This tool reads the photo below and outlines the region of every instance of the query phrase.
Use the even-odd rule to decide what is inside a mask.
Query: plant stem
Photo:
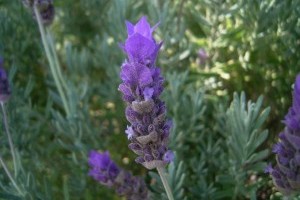
[[[24,196],[23,192],[21,190],[16,183],[8,169],[3,160],[1,156],[0,157],[0,162],[4,169],[7,175],[15,188],[19,193],[20,195]]]
[[[174,200],[174,197],[173,196],[170,188],[168,182],[164,173],[164,168],[162,167],[157,167],[157,170],[163,183],[165,189],[169,200]]]
[[[50,34],[48,29],[46,29],[47,34],[51,40],[50,43],[50,47],[52,51],[52,56],[53,54],[56,69],[58,73],[58,76],[60,79],[64,88],[67,90],[68,88],[64,78],[63,77],[61,70],[61,67],[59,63],[58,58],[55,47],[54,46],[54,41]]]
[[[5,131],[7,135],[10,148],[11,154],[12,154],[14,170],[16,176],[17,175],[16,164],[16,159],[15,150],[11,136],[9,129],[8,123],[7,121],[7,117],[5,109],[5,106],[3,102],[1,102],[1,104],[3,119],[4,123]]]
[[[70,116],[70,111],[67,102],[66,97],[58,77],[57,72],[55,68],[55,63],[51,54],[46,37],[45,31],[43,26],[39,12],[36,6],[34,6],[34,11],[38,22],[38,26],[41,34],[42,41],[46,54],[48,60],[50,65],[50,69],[55,82],[57,88],[59,93],[62,100],[63,105],[66,112],[67,116]]]

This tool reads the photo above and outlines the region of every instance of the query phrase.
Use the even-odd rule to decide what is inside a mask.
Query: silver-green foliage
[[[40,158],[45,152],[41,151],[47,133],[47,126],[45,126],[49,115],[49,107],[46,105],[45,115],[41,115],[36,109],[36,107],[33,103],[31,95],[35,85],[35,82],[31,76],[26,85],[22,86],[14,83],[16,79],[16,76],[19,72],[16,66],[11,66],[9,73],[9,77],[10,83],[13,93],[9,101],[5,106],[8,110],[7,114],[9,129],[15,148],[15,152],[17,160],[16,165],[13,165],[11,152],[9,148],[7,148],[8,144],[3,122],[1,125],[1,129],[2,131],[0,136],[1,140],[0,147],[1,156],[8,169],[7,169],[11,175],[20,191],[16,190],[16,189],[8,177],[6,172],[0,174],[1,183],[0,184],[0,199],[47,199],[51,198],[51,194],[47,195],[47,178],[40,180],[36,180],[36,172],[45,167],[45,163],[41,162]],[[33,166],[32,159],[37,159]],[[40,143],[36,142],[38,138],[41,138]],[[1,121],[3,121],[3,113],[1,113]],[[0,168],[2,169],[2,164]]]
[[[186,143],[190,142],[197,143],[201,141],[199,134],[203,129],[203,125],[201,121],[206,107],[203,102],[204,98],[204,91],[201,89],[196,89],[194,84],[188,84],[188,73],[187,72],[183,73],[170,73],[166,75],[167,79],[168,86],[165,92],[165,94],[168,112],[173,122],[173,127],[171,136],[170,141],[171,142],[170,146],[176,148],[180,149],[187,148]]]
[[[223,134],[226,139],[226,144],[228,149],[227,156],[228,162],[226,167],[227,169],[224,174],[217,177],[217,181],[225,186],[224,190],[218,194],[234,198],[235,199],[242,196],[249,198],[256,198],[256,190],[258,186],[257,176],[259,172],[261,172],[267,164],[263,161],[268,155],[270,150],[258,148],[266,141],[269,132],[261,127],[267,118],[271,108],[262,109],[263,99],[261,95],[256,102],[247,101],[244,92],[239,96],[235,92],[233,101],[226,114],[226,130]],[[256,179],[251,182],[252,178]]]

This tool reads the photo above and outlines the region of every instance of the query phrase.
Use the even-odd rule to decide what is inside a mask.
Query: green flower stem
[[[0,163],[4,169],[4,170],[9,178],[11,182],[15,188],[21,196],[25,196],[24,195],[22,191],[18,186],[15,181],[8,169],[3,160],[1,156],[0,157]]]
[[[5,131],[7,135],[10,148],[11,154],[12,154],[14,170],[15,171],[15,175],[17,175],[16,162],[17,164],[16,159],[15,150],[11,136],[9,129],[8,123],[7,120],[7,114],[6,116],[5,106],[3,102],[1,102],[1,104],[3,119],[4,123]]]
[[[49,36],[51,40],[50,45],[51,51],[52,49],[52,54],[54,57],[55,66],[58,73],[58,77],[59,77],[61,82],[62,82],[63,87],[67,90],[68,88],[64,78],[63,77],[61,70],[61,67],[59,63],[57,54],[55,49],[54,44],[53,38],[52,38],[50,33],[48,29],[46,28],[47,35]]]
[[[55,65],[55,61],[54,63],[46,38],[46,36],[45,31],[43,26],[39,12],[36,6],[34,6],[34,11],[37,19],[38,25],[41,35],[42,41],[46,54],[48,60],[50,65],[50,69],[55,82],[57,88],[60,95],[62,99],[63,105],[66,112],[67,116],[70,116],[70,111],[67,102],[66,97],[60,82],[58,77]]]
[[[157,167],[157,170],[163,183],[165,189],[169,200],[174,200],[174,198],[171,190],[169,186],[168,182],[164,173],[164,168],[162,167]]]

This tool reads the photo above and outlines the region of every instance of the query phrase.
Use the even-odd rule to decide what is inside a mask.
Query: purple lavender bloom
[[[31,9],[32,15],[33,15],[35,19],[36,17],[34,13],[34,6],[36,6],[40,14],[42,22],[46,26],[51,24],[53,22],[55,14],[55,10],[53,4],[53,0],[22,0],[23,4],[30,9]]]
[[[126,197],[126,199],[131,200],[138,200],[143,199],[148,200],[148,191],[145,183],[143,179],[139,177],[132,176],[132,174],[122,169],[115,164],[111,159],[108,151],[102,153],[92,150],[89,155],[88,163],[90,167],[89,176],[93,177],[95,180],[104,185],[114,189],[118,194],[118,195]]]
[[[123,82],[118,86],[123,95],[123,99],[127,104],[125,113],[127,119],[131,125],[127,127],[126,134],[130,141],[129,148],[138,155],[136,162],[141,164],[148,169],[152,169],[158,167],[162,167],[171,162],[174,156],[167,147],[171,124],[170,120],[166,120],[166,107],[164,102],[159,99],[159,95],[163,92],[163,78],[161,75],[160,69],[155,66],[155,62],[162,43],[157,43],[153,37],[152,33],[158,25],[158,24],[151,28],[150,24],[147,21],[146,17],[143,17],[134,25],[126,21],[128,37],[123,45],[120,45],[129,58],[123,64],[121,68],[120,76]]]
[[[273,147],[273,151],[276,155],[277,165],[273,168],[269,165],[266,170],[271,176],[275,185],[279,191],[286,195],[289,195],[300,191],[300,125],[299,127],[300,121],[300,74],[296,78],[293,95],[293,103],[288,113],[285,117],[284,122],[286,126],[284,130],[279,134],[280,141]]]
[[[4,58],[0,57],[0,102],[2,103],[6,102],[9,98],[11,94],[11,90],[10,90],[8,78],[6,72],[3,67],[3,59]]]

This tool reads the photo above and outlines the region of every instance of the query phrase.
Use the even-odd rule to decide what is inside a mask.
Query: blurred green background
[[[268,140],[261,145],[259,149],[270,148],[283,128],[282,120],[292,102],[292,85],[300,68],[300,3],[296,0],[155,0],[149,1],[127,0],[75,0],[54,1],[56,12],[54,23],[49,27],[55,40],[55,45],[66,81],[69,87],[67,94],[74,114],[71,118],[65,117],[61,102],[51,75],[41,41],[37,23],[32,17],[32,13],[23,6],[21,1],[0,0],[0,53],[5,61],[5,68],[9,71],[12,89],[12,99],[7,103],[9,120],[14,141],[19,153],[20,163],[18,179],[28,193],[27,199],[119,199],[112,191],[102,186],[87,176],[88,168],[86,161],[87,152],[92,149],[109,150],[114,160],[123,167],[145,177],[148,184],[152,184],[151,179],[146,170],[134,162],[135,156],[127,147],[128,142],[124,134],[127,122],[124,113],[125,106],[117,89],[120,82],[119,75],[120,67],[125,57],[118,45],[126,38],[125,20],[136,23],[141,16],[147,16],[152,26],[160,20],[160,25],[155,34],[158,41],[164,41],[157,63],[166,78],[166,90],[162,98],[167,102],[168,116],[174,120],[173,134],[169,145],[177,152],[177,160],[184,162],[185,177],[180,190],[183,194],[177,199],[231,199],[229,185],[218,181],[218,173],[227,171],[226,156],[231,154],[221,149],[226,149],[225,112],[233,98],[233,93],[244,91],[248,99],[256,100],[260,95],[264,96],[263,106],[271,108],[270,114],[262,128],[269,130]],[[269,179],[260,169],[255,175],[255,188],[251,194],[242,189],[232,198],[237,199],[268,199],[276,193]],[[17,199],[3,170],[0,168],[1,187],[0,198]],[[0,134],[0,153],[11,168],[11,159],[5,134]],[[245,180],[249,183],[253,173],[248,173]],[[270,156],[264,160],[272,163],[275,156]],[[207,56],[199,56],[199,49]]]

